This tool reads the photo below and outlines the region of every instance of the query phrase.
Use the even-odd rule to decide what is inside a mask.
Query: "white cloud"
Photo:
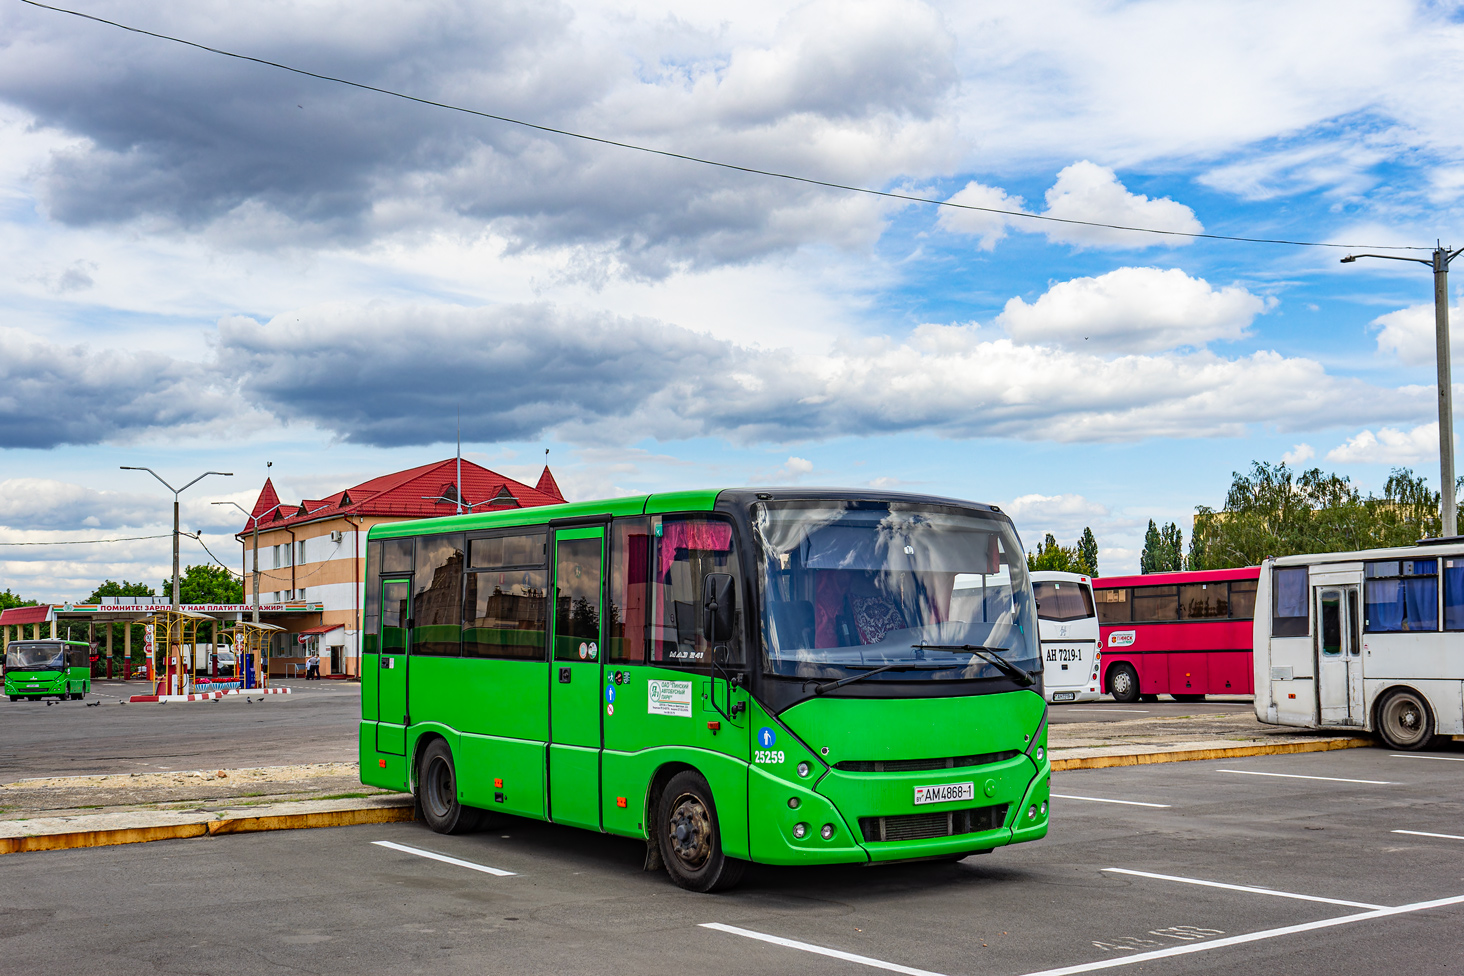
[[[1064,545],[1073,545],[1081,535],[1083,528],[1102,524],[1110,517],[1109,509],[1078,494],[1045,495],[1032,493],[1002,503],[999,507],[1013,519],[1026,546],[1031,549],[1047,533],[1051,533]]]
[[[1396,355],[1403,363],[1410,365],[1433,365],[1436,360],[1436,333],[1435,306],[1431,303],[1412,306],[1379,316],[1371,324],[1379,329],[1376,342],[1379,351]],[[1464,307],[1456,306],[1449,310],[1451,351],[1457,351],[1464,340]]]
[[[1071,349],[1093,352],[1150,352],[1186,347],[1201,347],[1212,341],[1240,339],[1256,315],[1266,311],[1266,301],[1237,286],[1215,287],[1178,269],[1163,270],[1150,267],[1126,267],[1095,277],[1078,278],[1056,284],[1030,305],[1018,297],[1010,299],[996,321],[1016,340],[1023,343],[1052,342]]]
[[[1411,464],[1439,457],[1439,429],[1436,421],[1406,430],[1388,427],[1379,428],[1376,433],[1366,428],[1326,454],[1328,460],[1341,463],[1366,463]]]
[[[1031,231],[1034,221],[1026,221],[1003,214],[976,210],[941,208],[938,219],[939,226],[950,232],[979,237],[979,248],[988,251],[993,250],[996,244],[1005,237],[1008,226],[1015,224]],[[949,198],[948,202],[968,207],[979,207],[1000,210],[1026,212],[1025,204],[1021,197],[1009,196],[1004,190],[973,181]]]
[[[1296,445],[1289,451],[1283,454],[1281,459],[1284,464],[1295,466],[1302,464],[1315,456],[1315,451],[1309,444],[1301,443]]]
[[[1191,209],[1166,197],[1154,199],[1129,192],[1117,178],[1113,170],[1085,160],[1071,164],[1059,172],[1055,185],[1046,192],[1046,216],[1068,219],[1199,234],[1204,229]],[[1178,236],[1161,237],[1118,230],[1043,222],[1041,229],[1051,240],[1093,247],[1144,247],[1159,244],[1175,245],[1189,243],[1189,238]]]

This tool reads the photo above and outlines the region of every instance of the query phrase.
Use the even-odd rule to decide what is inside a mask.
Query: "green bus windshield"
[[[7,669],[42,670],[63,670],[66,666],[64,658],[66,646],[53,642],[11,642],[7,649],[5,665]]]
[[[810,678],[892,664],[905,665],[875,676],[871,680],[953,680],[998,677],[1001,670],[976,654],[921,650],[918,645],[974,645],[990,649],[1023,670],[1040,668],[1035,613],[1022,550],[1008,521],[979,511],[923,503],[818,500],[759,503],[754,510],[754,526],[761,548],[765,666],[771,673]]]

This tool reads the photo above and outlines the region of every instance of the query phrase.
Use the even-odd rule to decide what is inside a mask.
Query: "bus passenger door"
[[[1358,591],[1357,586],[1318,586],[1313,589],[1318,623],[1316,641],[1316,665],[1319,725],[1361,726],[1363,722],[1360,641],[1357,623],[1359,618]]]
[[[411,589],[410,580],[394,580],[382,582],[380,646],[377,687],[378,704],[377,748],[380,752],[404,756],[408,668],[408,623]]]
[[[603,583],[604,526],[559,529],[554,534],[553,553],[552,658],[550,668],[550,744],[548,750],[550,820],[555,822],[600,829],[600,755],[602,728],[600,707]]]

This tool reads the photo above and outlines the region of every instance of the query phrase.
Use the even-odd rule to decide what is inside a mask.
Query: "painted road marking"
[[[1064,713],[1069,712],[1088,712],[1107,713],[1111,712],[1136,713],[1148,714],[1149,710],[1126,709],[1116,708],[1087,708],[1069,707],[1062,710]]]
[[[1286,778],[1377,785],[1399,785],[1398,783],[1387,781],[1377,781],[1361,779],[1352,779],[1294,774],[1287,774],[1244,770],[1224,769],[1219,769],[1218,772],[1260,776],[1282,778]]]
[[[1405,754],[1390,754],[1390,758],[1400,758],[1417,759],[1441,761],[1451,761],[1464,762],[1464,757],[1443,757]]]
[[[1447,839],[1460,840],[1464,840],[1464,836],[1416,831],[1398,829],[1392,831],[1393,833],[1418,836]]]
[[[1024,976],[1065,976],[1145,962],[1157,959],[1207,951],[1311,931],[1464,903],[1464,895],[1365,912],[1234,936],[1207,942],[1185,944],[1123,957],[1101,960],[1096,962],[1029,973]]]
[[[515,876],[515,872],[508,871],[459,859],[433,852],[414,848],[388,841],[375,841],[374,845],[466,868],[499,877],[506,877]]]
[[[746,929],[720,923],[702,923],[698,926],[786,947],[889,971],[901,973],[907,976],[942,976],[930,971],[922,970],[868,957]]]
[[[1055,798],[1070,799],[1093,802],[1129,805],[1154,808],[1169,808],[1170,804],[1162,804],[1102,798],[1059,794],[1049,794]]]
[[[1132,870],[1113,868],[1101,869],[1106,872],[1237,891],[1288,898],[1299,900],[1374,910],[1385,908],[1386,906],[1300,894],[1259,887],[1233,884]]]
[[[1370,911],[1271,929],[1204,942],[1193,942],[1141,953],[1030,973],[1024,976],[1067,976],[1222,948],[1381,918],[1455,905],[1464,904],[1464,894],[1441,899]],[[942,976],[936,973],[719,923],[700,923],[703,927],[872,967],[914,976]]]

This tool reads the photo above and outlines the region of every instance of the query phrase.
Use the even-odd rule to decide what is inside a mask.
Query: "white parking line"
[[[1137,806],[1155,808],[1169,808],[1170,804],[1162,804],[1143,802],[1081,796],[1058,794],[1052,793],[1051,796],[1055,798],[1070,799],[1084,801]]]
[[[1464,762],[1464,757],[1447,757],[1429,756],[1406,754],[1390,754],[1390,758],[1399,758],[1418,759],[1440,761],[1449,761]]]
[[[1106,713],[1110,712],[1137,713],[1148,714],[1149,710],[1128,709],[1116,708],[1086,708],[1070,707],[1063,709],[1063,712],[1093,712]]]
[[[1437,838],[1459,840],[1464,840],[1464,836],[1406,830],[1399,829],[1391,831],[1392,833]]]
[[[800,950],[911,976],[942,976],[935,973],[803,942],[788,939],[720,923],[699,923],[701,927],[741,936],[781,946]]]
[[[1029,973],[1024,976],[1066,976],[1146,962],[1158,959],[1209,951],[1301,933],[1464,903],[1464,895],[1375,910],[1233,936],[1206,942],[1189,943],[1136,954]],[[941,974],[719,923],[700,923],[702,927],[782,946],[911,976],[941,976]]]
[[[1394,782],[1315,776],[1228,769],[1219,769],[1218,772],[1270,777],[1352,783],[1375,785],[1400,785]]]
[[[1264,888],[1173,876],[1147,872],[1114,868],[1101,869],[1106,872],[1202,886],[1294,899],[1298,900],[1374,910],[1386,907],[1374,904],[1307,895]]]
[[[387,841],[375,841],[374,845],[466,868],[499,877],[507,877],[516,876],[514,872],[478,864],[429,851],[414,848]]]
[[[1223,938],[1208,942],[1192,943],[1116,958],[1025,974],[1025,976],[1065,976],[1145,962],[1157,959],[1208,951],[1300,933],[1464,903],[1464,895],[1451,897],[1338,917]]]

